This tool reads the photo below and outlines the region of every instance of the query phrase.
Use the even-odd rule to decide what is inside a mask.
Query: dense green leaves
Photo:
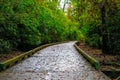
[[[99,48],[103,47],[102,44],[105,44],[103,51],[110,51],[110,53],[117,52],[115,51],[119,52],[120,48],[119,41],[120,34],[119,36],[120,28],[120,22],[119,24],[120,18],[120,1],[118,0],[89,0],[65,0],[66,3],[63,4],[65,5],[63,8],[66,13],[63,13],[63,9],[59,9],[61,0],[20,0],[22,1],[14,0],[1,0],[0,3],[0,52],[6,52],[12,50],[20,49],[27,50],[31,49],[42,44],[60,41],[69,40],[77,40],[75,39],[81,40],[87,43],[91,46],[93,46]]]
[[[6,41],[2,39],[0,39],[0,52],[3,53],[8,53],[6,52],[11,51],[12,46],[9,41]]]
[[[22,1],[14,0],[1,0],[0,3],[0,52],[8,51],[13,50],[19,49],[26,50],[32,49],[34,47],[38,46],[38,45],[47,43],[61,41],[68,40],[79,39],[80,31],[79,32],[77,28],[75,22],[73,22],[66,17],[62,11],[58,9],[58,2],[55,0],[56,1],[38,0],[20,0]]]
[[[120,22],[119,24],[120,18],[120,1],[118,0],[71,0],[73,4],[74,8],[73,14],[74,12],[74,17],[79,23],[79,30],[81,30],[84,36],[85,40],[85,42],[87,42],[90,46],[99,47],[97,48],[102,48],[104,53],[119,53],[120,51],[120,47],[119,43],[120,39],[119,40],[120,34],[119,36],[120,30]]]
[[[100,10],[101,12],[100,7],[101,9],[100,5],[102,4],[99,4],[103,1],[97,0],[98,1],[94,0],[71,0],[73,3],[74,9],[73,13],[75,14],[73,16],[75,20],[79,23],[79,29],[82,33],[84,37],[83,37],[82,41],[83,40],[89,44],[91,46],[93,46],[99,48],[101,47],[101,25],[102,27],[101,21],[102,23],[101,18],[101,14]]]

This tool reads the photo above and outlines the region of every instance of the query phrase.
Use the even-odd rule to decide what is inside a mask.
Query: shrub
[[[91,46],[93,47],[100,48],[101,46],[101,40],[99,35],[98,34],[95,34],[91,35],[91,36],[87,38],[86,42]]]
[[[0,39],[0,53],[7,53],[11,51],[12,50],[12,46],[9,41],[6,41],[2,39]]]

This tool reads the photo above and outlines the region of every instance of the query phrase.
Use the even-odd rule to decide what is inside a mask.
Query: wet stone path
[[[75,42],[67,42],[69,43],[64,43],[56,45],[51,46],[43,49],[39,51],[31,57],[10,68],[5,71],[0,73],[0,80],[111,80],[101,72],[100,71],[96,71],[76,50],[73,45],[74,45]]]

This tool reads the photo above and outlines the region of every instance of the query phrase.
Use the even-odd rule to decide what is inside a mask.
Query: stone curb
[[[95,67],[96,70],[99,70],[100,69],[100,65],[99,61],[98,61],[92,57],[90,56],[77,46],[77,44],[80,42],[76,42],[74,45],[74,46],[81,55],[83,55],[83,57],[85,57],[90,63],[93,67]]]
[[[59,42],[47,44],[40,46],[34,49],[24,53],[20,55],[15,57],[3,62],[0,62],[0,72],[7,69],[8,68],[14,65],[27,58],[31,56],[38,51],[46,47],[58,44],[68,42],[70,41],[65,41],[63,42]]]
[[[116,80],[120,80],[120,76],[118,76]]]

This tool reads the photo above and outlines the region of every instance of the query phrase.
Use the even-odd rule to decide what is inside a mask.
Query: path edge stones
[[[50,46],[63,43],[69,42],[71,41],[64,41],[62,42],[51,43],[43,45],[42,45],[29,51],[17,56],[3,62],[0,62],[0,72],[5,70],[18,63],[23,60],[24,60],[29,57],[31,56],[40,50],[49,46]]]
[[[118,76],[116,80],[120,80],[120,76]]]
[[[79,53],[93,66],[96,70],[100,70],[100,66],[101,68],[100,63],[100,62],[86,53],[86,52],[79,48],[78,45],[78,44],[81,42],[77,41],[76,42],[74,45],[74,46]],[[118,74],[120,74],[120,70],[113,70],[109,71],[101,71],[109,77],[111,76],[112,77],[116,79],[114,80],[120,80],[120,75]],[[114,76],[116,75],[119,75],[119,76],[115,78]]]
[[[94,58],[89,55],[81,49],[78,47],[79,42],[77,41],[74,45],[74,46],[79,53],[86,59],[87,59],[87,62],[88,60],[90,64],[94,67],[95,67],[96,70],[100,70],[100,65],[99,61],[98,61]]]

